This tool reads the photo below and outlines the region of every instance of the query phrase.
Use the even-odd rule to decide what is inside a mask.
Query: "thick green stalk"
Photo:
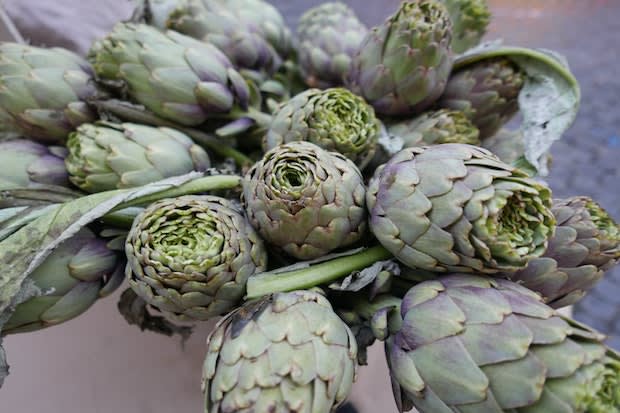
[[[249,278],[247,285],[247,292],[246,299],[252,299],[273,293],[307,289],[335,281],[352,273],[367,267],[378,261],[393,257],[383,246],[375,246],[354,254],[337,258],[309,266],[301,269],[284,272],[267,272],[255,275]]]
[[[172,198],[187,195],[200,193],[214,190],[231,189],[235,188],[241,184],[241,177],[236,175],[215,175],[196,179],[173,188],[159,192],[139,197],[129,201],[121,203],[114,208],[111,212],[115,212],[120,211],[126,208],[149,204],[156,201],[167,198]]]

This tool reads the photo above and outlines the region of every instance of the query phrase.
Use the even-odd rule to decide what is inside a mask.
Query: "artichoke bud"
[[[63,143],[70,132],[82,123],[94,121],[97,117],[96,113],[90,108],[86,102],[106,95],[96,86],[93,76],[93,71],[89,64],[76,54],[60,48],[43,48],[7,42],[0,45],[0,138],[26,137],[48,144]]]
[[[207,340],[207,353],[203,369],[203,390],[205,397],[205,413],[216,413],[246,411],[263,412],[289,412],[328,413],[334,411],[347,398],[355,378],[357,349],[355,338],[344,322],[338,317],[325,297],[311,291],[298,291],[287,293],[280,293],[255,302],[251,302],[229,314],[219,322]]]
[[[398,122],[387,126],[389,134],[396,136],[402,139],[403,143],[403,147],[410,147],[450,143],[459,143],[475,145],[479,145],[479,131],[471,122],[463,112],[459,111],[440,109],[440,110],[427,112],[422,114],[417,117],[410,120]]]
[[[603,277],[605,272],[615,265],[620,257],[620,228],[602,207],[588,197],[574,197],[568,199],[554,200],[552,211],[557,221],[557,227],[554,236],[550,238],[549,245],[543,256],[529,261],[526,268],[507,277],[540,294],[548,305],[558,308],[574,304],[578,301]]]
[[[237,68],[250,69],[272,73],[277,70],[282,63],[282,58],[266,38],[260,27],[256,24],[248,24],[241,19],[223,2],[211,2],[199,0],[183,0],[177,2],[176,8],[170,13],[167,23],[167,27],[181,33],[213,44],[223,51]]]
[[[364,204],[365,188],[361,172],[351,161],[339,153],[329,152],[309,142],[290,142],[276,147],[268,152],[248,171],[242,182],[243,190],[241,198],[249,220],[266,242],[294,257],[303,260],[318,258],[337,248],[348,246],[360,240],[366,231],[366,214]]]
[[[238,305],[244,295],[247,279],[255,273],[266,270],[267,254],[262,241],[244,217],[238,205],[226,199],[213,196],[184,196],[157,202],[146,208],[135,220],[126,242],[125,249],[128,260],[126,275],[134,292],[173,321],[206,320],[226,313]]]
[[[404,297],[401,308],[403,322],[401,330],[388,340],[386,350],[396,402],[401,412],[415,408],[421,413],[434,413],[442,411],[501,412],[617,412],[620,405],[620,355],[602,344],[605,337],[582,325],[565,318],[543,303],[537,294],[511,281],[463,274],[453,274],[416,285]]]
[[[453,58],[451,49],[452,27],[448,12],[440,0],[403,1],[398,11],[382,24],[372,29],[361,43],[359,50],[353,60],[350,74],[347,78],[347,86],[362,96],[373,105],[378,113],[390,116],[407,116],[423,111],[436,101],[442,94],[452,67]]]
[[[351,62],[361,43],[368,31],[367,27],[360,21],[353,10],[345,4],[340,2],[329,2],[310,9],[304,13],[300,19],[298,27],[300,69],[306,82],[310,87],[327,88],[342,85],[345,77],[350,70]]]
[[[155,28],[143,24],[119,23],[105,38],[96,42],[89,52],[89,58],[100,80],[123,91],[133,100],[143,105],[158,116],[186,126],[197,126],[208,120],[239,109],[244,111],[248,107],[250,96],[250,86],[234,68],[231,62],[222,51],[212,44],[204,43],[190,37],[171,31],[163,33]]]
[[[56,248],[28,277],[42,293],[42,295],[31,298],[17,306],[9,321],[4,325],[2,333],[7,334],[33,331],[65,322],[83,313],[92,306],[97,299],[109,295],[122,283],[125,261],[123,256],[111,248],[107,241],[97,236],[89,229],[85,228],[71,238],[65,241]]]
[[[334,88],[326,90],[310,89],[297,95],[277,109],[263,143],[263,148],[265,152],[281,144],[297,141],[308,141],[329,151],[339,152],[354,162],[362,169],[366,166],[375,154],[380,128],[380,124],[375,115],[374,109],[360,97],[343,88]]]
[[[451,19],[453,28],[452,49],[455,53],[461,53],[479,44],[487,29],[490,22],[491,14],[486,0],[441,0],[446,6]]]
[[[139,187],[166,178],[185,174],[194,171],[204,172],[210,167],[210,161],[207,152],[196,144],[186,135],[173,129],[161,127],[160,128],[128,123],[118,124],[100,122],[96,124],[84,124],[70,135],[67,144],[70,153],[64,161],[70,176],[70,181],[83,190],[89,192],[99,192],[121,188]]]
[[[56,146],[47,146],[25,139],[16,139],[0,142],[0,164],[3,168],[0,172],[0,190],[18,188],[35,187],[39,185],[55,185],[65,187],[69,186],[68,174],[64,162],[67,152],[64,147]]]
[[[478,272],[483,273],[514,272],[525,267],[528,261],[543,254],[555,229],[555,219],[551,211],[551,192],[546,186],[531,179],[527,174],[504,163],[485,149],[463,144],[444,144],[424,147],[405,148],[383,166],[377,169],[367,191],[370,228],[382,245],[407,267],[435,272]]]
[[[451,74],[443,95],[437,103],[437,107],[463,111],[480,131],[480,139],[484,139],[495,135],[501,127],[508,123],[519,110],[518,98],[525,81],[525,73],[514,63],[506,58],[500,57],[482,60],[460,68]]]

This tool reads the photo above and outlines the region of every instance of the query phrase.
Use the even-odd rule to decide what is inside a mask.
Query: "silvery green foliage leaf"
[[[581,96],[580,88],[577,80],[570,71],[565,58],[549,50],[521,48],[502,45],[501,41],[494,41],[471,49],[457,58],[454,65],[454,70],[460,69],[470,64],[493,58],[502,57],[508,58],[520,67],[526,73],[526,79],[519,95],[519,107],[523,119],[520,128],[524,137],[525,157],[536,169],[539,175],[543,176],[548,175],[547,154],[553,142],[560,139],[565,131],[572,125],[578,112]]]
[[[383,280],[383,275],[386,274],[396,276],[400,275],[400,267],[392,260],[387,260],[385,261],[378,261],[371,265],[359,271],[355,271],[345,278],[344,279],[330,285],[329,289],[336,291],[358,292],[364,288]]]

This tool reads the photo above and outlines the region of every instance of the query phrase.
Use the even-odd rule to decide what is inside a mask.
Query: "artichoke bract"
[[[46,49],[15,43],[1,43],[0,48],[0,139],[23,136],[48,144],[64,142],[68,134],[79,125],[97,119],[97,114],[88,106],[87,101],[103,95],[96,85],[93,76],[93,71],[88,62],[72,52],[59,48]]]
[[[318,258],[335,249],[353,244],[361,239],[367,228],[364,200],[365,188],[361,172],[350,160],[338,153],[326,151],[315,145],[307,142],[292,142],[277,147],[266,153],[263,158],[250,169],[242,181],[243,190],[241,199],[250,222],[266,242],[294,257],[303,260]]]
[[[377,170],[369,185],[367,196],[370,228],[381,244],[407,266],[435,272],[477,272],[491,274],[501,272],[514,272],[525,267],[528,261],[543,254],[555,227],[555,219],[551,211],[551,191],[544,185],[529,178],[527,174],[504,163],[484,149],[464,144],[445,144],[432,146],[404,149]]]
[[[403,147],[411,147],[450,143],[459,143],[475,145],[479,145],[479,130],[471,123],[462,111],[440,110],[427,112],[410,120],[402,121],[386,125],[389,134],[401,138],[403,142]]]
[[[157,202],[148,207],[135,219],[125,245],[128,260],[126,275],[134,292],[170,319],[178,321],[206,320],[226,313],[238,305],[245,293],[247,279],[256,272],[265,271],[267,263],[267,254],[262,241],[233,202],[226,199],[213,196],[184,196]]]
[[[128,123],[118,124],[101,122],[97,124],[86,124],[79,127],[69,138],[67,144],[70,153],[65,160],[66,167],[69,172],[71,182],[83,190],[91,193],[123,188],[138,187],[170,177],[181,175],[194,171],[204,172],[210,165],[208,153],[182,133],[170,128],[160,128]]]
[[[620,413],[620,355],[602,344],[603,336],[582,325],[564,318],[541,302],[538,295],[513,282],[485,277],[457,274],[422,283],[411,288],[403,300],[401,310],[403,321],[401,330],[388,341],[386,348],[396,402],[401,412],[415,407],[420,413],[454,412],[501,413],[565,412],[570,413]]]
[[[518,97],[525,81],[525,75],[521,69],[507,58],[493,58],[479,61],[463,67],[451,74],[444,92],[436,105],[437,107],[463,111],[468,117],[480,130],[480,138],[482,139],[492,136],[503,126],[510,121],[519,110]]]
[[[109,246],[107,241],[98,237],[89,229],[85,228],[56,248],[28,277],[43,294],[32,298],[16,306],[15,311],[2,330],[2,334],[7,334],[33,331],[62,323],[80,315],[88,309],[99,299],[112,293],[123,282],[124,257]]]
[[[452,22],[452,50],[456,53],[461,53],[479,44],[482,37],[483,37],[490,22],[491,14],[486,0],[441,0],[446,6]]]
[[[620,257],[620,228],[602,207],[588,197],[575,197],[554,201],[552,209],[557,221],[557,227],[554,236],[550,239],[548,248],[543,256],[529,261],[527,268],[509,276],[510,279],[536,292],[540,293],[546,303],[552,307],[558,308],[574,304],[582,298],[603,276],[605,272],[615,265]]]
[[[250,93],[248,84],[234,68],[229,59],[215,46],[172,31],[164,33],[145,24],[119,23],[104,39],[96,42],[90,50],[89,56],[98,77],[108,85],[120,88],[131,98],[156,114],[164,118],[186,126],[198,125],[218,115],[227,114],[236,109],[247,109]]]
[[[310,89],[297,95],[277,109],[263,142],[263,148],[265,152],[281,144],[297,141],[308,141],[330,151],[338,152],[350,159],[363,169],[372,158],[375,153],[380,130],[380,125],[373,108],[360,97],[343,88],[333,88],[328,90]]]
[[[420,0],[415,2],[404,1],[397,12],[381,25],[372,29],[362,42],[351,66],[351,72],[346,81],[347,86],[374,106],[376,111],[382,115],[403,116],[423,111],[436,101],[444,91],[451,70],[453,59],[451,48],[451,23],[447,10],[440,0]]]
[[[69,178],[64,162],[67,152],[66,148],[58,146],[47,146],[25,139],[16,139],[0,142],[0,163],[2,167],[0,171],[0,191],[15,188],[22,188],[43,185],[69,186]]]
[[[297,291],[289,293],[280,293],[256,302],[251,302],[233,312],[220,321],[207,340],[208,348],[203,370],[203,391],[205,395],[205,413],[242,412],[283,412],[326,413],[334,411],[347,398],[356,374],[356,359],[357,347],[355,338],[347,326],[334,312],[328,300],[318,293],[307,291]]]
[[[300,69],[307,85],[311,87],[325,88],[343,85],[345,76],[349,73],[352,59],[357,52],[362,41],[368,32],[368,28],[360,21],[353,10],[345,4],[340,2],[329,2],[310,9],[303,14],[299,21],[297,32],[299,40],[299,49],[298,56]]]
[[[197,39],[201,39],[216,46],[226,54],[236,67],[264,71],[271,74],[282,65],[282,58],[272,44],[270,44],[259,21],[243,19],[237,14],[242,13],[251,15],[253,10],[249,9],[242,10],[236,10],[228,2],[215,0],[179,0],[174,11],[170,14],[167,24],[169,28]],[[244,6],[256,9],[272,6],[260,0],[243,0]],[[285,25],[280,15],[279,24]],[[256,14],[257,20],[260,14]]]

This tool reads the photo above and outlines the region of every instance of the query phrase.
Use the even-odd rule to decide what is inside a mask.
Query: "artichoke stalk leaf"
[[[63,242],[71,237],[88,224],[111,212],[169,197],[173,197],[191,193],[204,192],[210,190],[236,187],[240,182],[240,176],[217,176],[205,177],[199,173],[191,173],[136,188],[103,192],[79,198],[75,200],[52,206],[44,213],[4,239],[0,243],[0,265],[3,269],[0,279],[0,331],[13,312],[16,306],[35,295],[40,295],[40,291],[33,291],[25,281],[30,273],[40,265],[51,252]],[[0,372],[7,368],[0,363]],[[0,382],[4,379],[0,374]]]
[[[394,276],[400,275],[400,266],[392,260],[385,260],[383,261],[377,261],[370,266],[358,271],[353,271],[350,275],[339,281],[331,284],[329,288],[335,291],[358,292],[371,284],[377,280],[381,274],[386,272]]]
[[[537,171],[540,176],[548,175],[547,154],[553,142],[560,139],[565,131],[572,125],[577,115],[580,103],[581,93],[578,81],[570,71],[565,58],[550,50],[505,46],[499,41],[493,41],[476,47],[457,57],[454,63],[453,71],[484,60],[499,57],[506,57],[519,66],[526,74],[525,83],[519,94],[519,106],[522,119],[520,129],[524,137],[525,158]]]

